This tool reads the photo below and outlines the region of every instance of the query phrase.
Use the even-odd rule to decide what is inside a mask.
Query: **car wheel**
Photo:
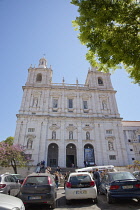
[[[99,195],[103,195],[104,194],[100,189],[99,187]]]
[[[52,209],[55,209],[56,207],[56,201],[54,201],[53,204],[50,205],[51,210]]]
[[[66,199],[66,204],[69,205],[70,205],[71,201]]]
[[[94,200],[94,204],[97,204],[98,202],[97,196]]]
[[[113,197],[112,199],[112,195],[111,197],[109,193],[107,193],[106,196],[107,196],[107,200],[108,204],[110,204],[114,203],[115,199]]]

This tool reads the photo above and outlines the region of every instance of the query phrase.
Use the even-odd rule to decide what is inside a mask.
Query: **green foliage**
[[[87,53],[86,57],[89,62],[94,66],[100,65],[100,70],[109,71],[118,67],[118,65],[124,65],[125,68],[134,82],[140,84],[140,6],[137,1],[131,0],[73,0],[70,2],[78,7],[79,17],[76,17],[76,21],[72,21],[74,27],[80,31],[78,37],[82,44],[86,45],[89,51]]]
[[[4,142],[10,145],[13,145],[14,139],[14,137],[10,137],[12,136],[9,137],[8,136]]]

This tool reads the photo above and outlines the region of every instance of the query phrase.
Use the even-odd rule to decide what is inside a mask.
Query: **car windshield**
[[[20,174],[17,174],[13,175],[16,179],[22,179],[23,178]]]
[[[90,176],[88,175],[78,175],[74,176],[71,176],[70,178],[70,182],[72,183],[79,182],[81,183],[84,182],[82,183],[86,182],[90,182],[91,180]]]
[[[129,172],[120,172],[118,173],[112,173],[111,176],[112,181],[122,180],[131,179],[135,179],[135,177]]]
[[[32,177],[28,177],[25,183],[25,185],[43,185],[48,184],[48,177],[46,176],[43,177],[43,176],[38,177],[40,176],[37,177],[33,176]]]

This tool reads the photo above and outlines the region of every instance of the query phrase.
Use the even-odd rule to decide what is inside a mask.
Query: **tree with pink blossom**
[[[0,142],[0,165],[3,167],[8,167],[12,166],[13,169],[15,174],[17,174],[17,168],[19,167],[23,167],[27,166],[28,162],[30,161],[27,157],[24,151],[25,151],[25,148],[21,145],[17,144],[13,144],[13,137],[9,137],[4,141]]]

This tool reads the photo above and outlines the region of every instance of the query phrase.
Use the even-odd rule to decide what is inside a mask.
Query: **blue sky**
[[[88,70],[90,66],[88,62],[85,59],[85,54],[87,50],[85,46],[83,46],[77,38],[77,33],[72,26],[71,22],[78,15],[76,6],[70,4],[70,0],[11,0],[0,0],[0,26],[1,30],[0,37],[0,70],[1,74],[0,81],[0,96],[1,100],[0,107],[0,141],[5,139],[10,136],[14,136],[16,125],[16,115],[19,111],[23,92],[22,88],[27,80],[28,70],[31,64],[38,66],[39,59],[45,54],[48,62],[48,66],[52,65],[53,73],[53,83],[61,83],[64,76],[66,83],[76,83],[76,78],[78,78],[79,84],[84,84]],[[116,96],[119,112],[121,116],[124,120],[136,121],[140,121],[140,115],[139,106],[140,108],[139,86],[131,83],[132,81],[128,77],[124,70],[117,70],[111,77],[114,89],[117,91]]]

